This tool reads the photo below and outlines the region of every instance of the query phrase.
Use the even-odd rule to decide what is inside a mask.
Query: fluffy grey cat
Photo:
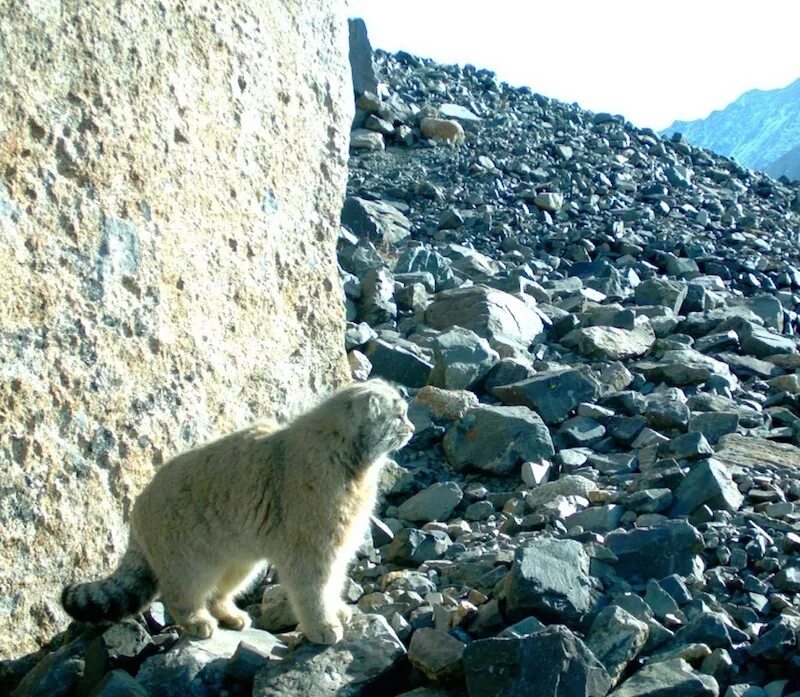
[[[251,427],[177,456],[162,467],[137,498],[131,514],[129,546],[117,569],[107,579],[65,587],[61,604],[74,619],[87,622],[116,621],[145,609],[159,592],[171,616],[190,634],[209,638],[219,622],[236,630],[249,626],[249,617],[234,604],[235,595],[246,587],[265,559],[276,567],[304,634],[311,642],[329,644],[340,640],[351,611],[341,598],[347,567],[364,538],[377,497],[377,480],[386,454],[405,445],[413,434],[403,398],[385,382],[374,380],[342,389],[283,429],[273,424]]]

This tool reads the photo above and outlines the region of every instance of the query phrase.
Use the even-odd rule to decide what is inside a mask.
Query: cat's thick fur
[[[129,546],[117,569],[107,579],[65,587],[61,600],[68,613],[82,622],[114,621],[143,610],[159,592],[171,616],[191,635],[210,637],[218,622],[238,630],[249,625],[249,617],[235,606],[234,600],[266,558],[276,568],[305,636],[314,643],[332,643],[340,639],[350,611],[341,598],[347,568],[369,527],[369,516],[376,502],[378,477],[385,455],[405,445],[413,433],[403,398],[385,382],[374,380],[342,389],[286,427],[252,427],[177,456],[160,469],[135,502],[131,516]]]

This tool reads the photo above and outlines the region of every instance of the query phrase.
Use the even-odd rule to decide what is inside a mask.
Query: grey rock
[[[679,658],[666,661],[648,664],[624,682],[616,689],[610,693],[610,697],[719,697],[719,687],[715,679],[710,676],[704,675],[693,670],[690,664]]]
[[[178,697],[186,695],[202,695],[219,693],[225,674],[225,660],[232,658],[240,643],[246,642],[268,656],[285,649],[284,644],[270,633],[252,628],[236,631],[218,628],[209,639],[202,640],[183,637],[168,652],[149,657],[142,665],[135,678],[154,697]]]
[[[595,482],[585,477],[577,475],[566,475],[553,482],[548,482],[525,493],[525,500],[527,505],[534,509],[547,503],[561,496],[578,496],[587,498],[591,491],[596,491],[598,487]]]
[[[426,384],[433,369],[433,365],[425,354],[415,345],[410,342],[389,342],[382,339],[371,340],[367,346],[366,355],[372,365],[372,375],[379,377],[411,387],[421,387]]]
[[[487,697],[499,695],[506,697],[527,697],[533,693],[538,697],[604,697],[611,686],[611,681],[605,669],[581,640],[564,626],[551,626],[539,632],[518,638],[497,638],[474,641],[463,651],[468,697]]]
[[[608,671],[612,684],[616,684],[629,663],[634,660],[644,646],[649,636],[648,624],[636,618],[621,607],[612,605],[605,608],[597,615],[587,635],[586,644]]]
[[[607,532],[616,529],[619,525],[625,512],[624,506],[616,504],[608,504],[599,506],[592,506],[568,516],[564,521],[565,525],[569,528],[576,526],[580,526],[585,530],[596,532]]]
[[[715,458],[711,458],[694,464],[686,477],[674,491],[674,503],[671,511],[672,515],[688,515],[695,511],[700,505],[706,504],[713,508],[735,512],[741,507],[744,499],[726,466]]]
[[[701,432],[706,438],[711,445],[716,444],[722,436],[736,432],[739,424],[739,416],[737,412],[699,412],[691,415],[688,424],[688,430]]]
[[[449,463],[457,470],[474,469],[496,474],[508,474],[513,471],[524,461],[550,457],[555,453],[548,429],[536,413],[524,407],[500,407],[481,405],[470,410],[453,426],[446,433],[443,443],[444,451]]]
[[[447,103],[442,103],[438,108],[440,114],[443,118],[456,120],[466,127],[468,125],[479,123],[482,119],[466,107],[457,104]]]
[[[561,425],[558,431],[558,435],[566,441],[568,445],[575,447],[589,446],[601,440],[606,434],[606,429],[601,423],[590,417],[580,415],[566,420]]]
[[[723,613],[719,612],[705,612],[692,618],[690,622],[676,633],[675,643],[679,645],[688,645],[696,643],[702,643],[713,649],[718,648],[732,649],[734,645],[740,645],[749,640],[749,636],[734,626],[732,620]]]
[[[446,632],[438,631],[431,628],[421,628],[414,632],[408,650],[408,657],[411,664],[419,670],[430,680],[436,682],[446,682],[457,678],[463,674],[462,656],[466,645]]]
[[[661,444],[658,448],[658,456],[662,458],[672,458],[677,460],[688,459],[695,459],[709,456],[714,454],[714,451],[702,433],[694,431],[676,437],[667,442]]]
[[[397,260],[394,271],[399,274],[420,273],[430,274],[434,280],[435,290],[439,291],[451,287],[454,281],[454,275],[449,261],[438,252],[421,246],[406,249]],[[465,327],[462,323],[453,321],[449,324],[435,328],[446,329],[455,324]]]
[[[438,335],[433,342],[435,364],[429,380],[432,385],[449,389],[462,389],[471,387],[485,376],[499,359],[499,355],[489,345],[487,341],[470,330],[459,327],[454,327]]]
[[[392,670],[405,655],[405,648],[384,618],[378,615],[355,615],[345,630],[343,639],[330,647],[303,643],[282,661],[271,662],[255,675],[252,697],[295,697],[299,695],[310,697],[354,697],[388,688],[392,678]]]
[[[507,293],[483,285],[443,291],[437,294],[426,312],[426,322],[432,327],[439,329],[447,329],[454,325],[469,329],[487,340],[495,347],[495,342],[518,345],[526,348],[543,330],[543,324],[540,316],[520,299]]]
[[[589,576],[590,558],[580,543],[572,540],[558,540],[547,538],[540,538],[531,541],[517,550],[512,568],[506,579],[506,598],[508,613],[513,618],[520,618],[531,613],[544,620],[575,626],[580,625],[589,614],[599,609],[602,599],[597,582]]]
[[[705,382],[714,375],[719,375],[730,380],[734,379],[727,364],[692,349],[666,350],[660,361],[642,361],[637,364],[636,369],[652,382],[665,382],[670,385],[681,386]]]
[[[404,528],[397,533],[394,539],[386,549],[386,559],[397,564],[417,566],[425,561],[441,558],[452,543],[447,534],[439,531],[425,531],[412,528]]]
[[[614,566],[616,572],[624,578],[637,577],[641,579],[660,578],[675,573],[685,576],[695,572],[696,554],[703,550],[703,538],[695,527],[684,521],[669,521],[660,525],[624,531],[613,531],[606,536],[606,545],[618,559]]]
[[[493,394],[505,404],[525,406],[536,411],[547,424],[562,422],[580,403],[593,401],[599,393],[598,382],[582,368],[568,368],[544,372],[522,381],[508,385],[494,387]]]
[[[626,329],[614,327],[595,326],[573,330],[560,340],[563,345],[576,348],[582,355],[592,358],[603,358],[611,360],[639,357],[647,353],[655,342],[656,338],[651,325],[645,318],[640,318],[644,320],[634,329]]]
[[[348,22],[349,34],[349,58],[354,92],[359,95],[365,92],[378,93],[378,82],[375,71],[372,50],[364,20],[360,18],[349,18]]]
[[[535,617],[531,616],[523,619],[506,628],[496,636],[500,638],[519,638],[542,631],[547,627]]]
[[[411,221],[395,207],[388,203],[381,201],[373,201],[357,197],[347,197],[342,208],[341,223],[358,236],[369,240],[389,244],[395,244],[411,234]]]
[[[660,513],[666,510],[672,505],[673,499],[673,494],[671,490],[666,488],[652,488],[634,492],[624,498],[624,502],[625,506],[636,513]]]
[[[99,682],[89,695],[89,697],[148,697],[148,691],[128,673],[120,669],[115,669],[105,675],[103,679]]]
[[[564,195],[556,192],[542,192],[534,196],[532,201],[534,205],[543,210],[550,212],[556,212],[563,206],[564,200]]]
[[[12,694],[12,697],[71,697],[75,694],[80,680],[83,674],[85,665],[84,655],[91,637],[85,636],[73,640],[50,653],[45,654],[27,674],[21,680]]]
[[[663,278],[652,278],[644,281],[635,288],[635,298],[637,303],[641,305],[659,305],[667,307],[678,315],[688,291],[687,284],[673,281]]]
[[[290,603],[288,595],[284,587],[279,584],[269,585],[264,589],[261,600],[261,612],[257,627],[270,632],[277,632],[286,631],[294,628],[298,622]]]
[[[358,128],[352,131],[350,135],[350,148],[355,150],[376,151],[381,151],[385,149],[385,144],[383,136],[379,133],[370,130]]]
[[[461,489],[456,482],[440,482],[430,486],[404,501],[399,508],[399,515],[402,519],[413,522],[443,521],[448,519],[455,507],[459,504],[463,497]]]
[[[790,337],[780,335],[761,327],[752,326],[749,331],[741,337],[741,346],[743,351],[758,358],[765,358],[777,354],[790,354],[797,351],[797,343]]]
[[[113,625],[90,643],[86,650],[84,671],[78,688],[81,693],[89,692],[102,678],[110,670],[117,668],[125,669],[134,674],[144,660],[158,651],[146,629],[135,620],[126,620]]]
[[[678,387],[647,395],[641,414],[652,428],[658,430],[683,430],[687,427],[691,414],[690,409],[687,405],[685,395]],[[637,447],[635,441],[633,447]]]
[[[362,293],[359,303],[359,318],[371,325],[379,324],[392,321],[397,316],[397,308],[394,298],[395,285],[391,272],[384,268],[367,270],[362,279]]]

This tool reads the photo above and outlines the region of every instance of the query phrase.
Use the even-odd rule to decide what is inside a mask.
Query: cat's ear
[[[367,396],[367,414],[370,420],[374,420],[381,416],[382,410],[382,401],[380,395],[370,391]]]

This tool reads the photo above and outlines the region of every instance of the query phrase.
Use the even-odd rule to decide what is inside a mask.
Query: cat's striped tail
[[[90,623],[115,622],[135,614],[146,608],[155,599],[158,589],[156,576],[142,553],[131,538],[127,550],[115,571],[107,578],[97,581],[66,586],[61,594],[61,602],[67,613],[77,621]]]

